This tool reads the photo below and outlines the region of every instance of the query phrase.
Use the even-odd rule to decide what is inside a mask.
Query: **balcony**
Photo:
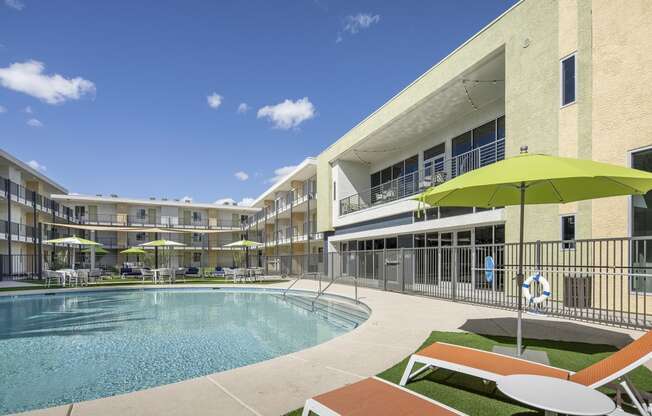
[[[94,225],[115,226],[154,227],[201,229],[240,229],[241,223],[229,220],[220,220],[213,218],[197,220],[180,218],[171,216],[158,216],[154,217],[137,215],[135,216],[124,214],[86,214],[77,218],[80,224]]]
[[[11,235],[11,241],[26,242],[33,242],[36,235],[34,227],[30,225],[20,223],[10,222],[3,220],[0,223],[0,238],[9,240],[9,235]]]
[[[450,159],[441,158],[425,169],[413,172],[377,186],[368,189],[340,200],[339,215],[341,216],[398,200],[418,194],[432,186],[436,186],[465,173],[504,159],[505,155],[505,138],[496,141],[461,154]]]
[[[289,197],[282,198],[279,203],[275,208],[264,208],[260,211],[250,217],[246,225],[248,229],[254,228],[256,224],[262,221],[274,221],[276,215],[284,212],[290,209],[291,206],[295,207],[310,200],[316,200],[316,193],[312,192],[313,193],[304,193],[298,194],[295,198],[290,192]]]
[[[53,214],[57,217],[74,222],[74,213],[72,209],[62,205],[42,195],[8,179],[0,176],[0,197],[9,198],[13,201],[38,210],[48,214]]]

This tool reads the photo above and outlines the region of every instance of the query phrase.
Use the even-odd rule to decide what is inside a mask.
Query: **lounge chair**
[[[225,277],[226,275],[226,274],[223,268],[219,266],[217,266],[213,272],[212,275],[214,277]]]
[[[306,401],[302,415],[307,416],[312,413],[322,416],[354,415],[359,416],[395,416],[399,415],[448,416],[459,416],[464,414],[436,401],[419,394],[376,377],[371,377],[320,395]]]
[[[154,275],[154,274],[152,270],[148,268],[144,268],[140,269],[142,280],[143,284],[145,280],[146,279],[152,279],[153,281]]]
[[[562,369],[517,358],[467,347],[437,342],[421,350],[411,356],[400,382],[400,386],[405,386],[408,381],[427,370],[441,368],[481,378],[481,379],[494,382],[503,376],[518,374],[540,375],[568,380],[593,388],[611,385],[627,394],[634,405],[642,415],[652,415],[649,404],[651,399],[647,393],[638,392],[628,379],[627,374],[652,358],[652,330],[643,336],[606,358],[578,372]],[[421,368],[413,372],[415,364],[424,364]]]

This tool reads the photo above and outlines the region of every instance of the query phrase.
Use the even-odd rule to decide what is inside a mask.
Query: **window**
[[[575,249],[575,215],[565,215],[561,217],[561,227],[562,249]]]
[[[195,242],[201,242],[202,240],[202,234],[198,233],[193,233],[192,236],[192,241]]]
[[[146,233],[140,232],[136,234],[136,240],[139,241],[145,241],[146,237]]]
[[[333,200],[336,200],[337,198],[336,182],[334,180],[333,185]]]
[[[193,262],[197,263],[201,262],[201,253],[197,252],[193,252]]]
[[[138,209],[137,212],[137,218],[140,219],[145,219],[146,217],[146,210],[144,209]]]
[[[201,212],[196,212],[194,211],[193,210],[192,215],[193,222],[201,222],[202,217]]]
[[[472,142],[472,132],[470,131],[463,134],[452,139],[452,156],[454,157],[472,150],[473,147]]]
[[[652,191],[642,196],[637,195],[631,196],[631,237],[647,237],[652,236]],[[648,239],[639,239],[632,241],[631,253],[632,265],[642,273],[650,273],[649,265],[652,264],[652,241]],[[652,147],[632,154],[632,167],[636,169],[652,172]],[[642,275],[630,278],[632,289],[639,292],[652,293],[652,280]]]
[[[496,132],[495,121],[491,121],[473,130],[473,147],[476,148],[484,146],[489,144],[496,140]]]
[[[574,54],[561,61],[561,105],[564,106],[575,102],[576,98],[576,58]]]

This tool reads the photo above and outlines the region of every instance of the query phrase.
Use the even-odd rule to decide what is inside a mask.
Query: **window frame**
[[[560,82],[559,86],[560,90],[560,109],[564,108],[577,103],[578,81],[578,60],[577,51],[575,51],[561,58],[559,62],[559,66]],[[563,63],[571,57],[574,58],[574,100],[564,104],[564,80]]]

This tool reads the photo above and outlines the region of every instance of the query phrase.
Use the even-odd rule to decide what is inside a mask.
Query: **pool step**
[[[354,329],[368,318],[362,311],[357,311],[351,307],[339,302],[330,302],[324,299],[320,299],[314,300],[314,295],[310,296],[293,294],[288,294],[285,296],[277,296],[285,301],[303,309],[314,313],[326,320],[336,325],[345,329]]]

